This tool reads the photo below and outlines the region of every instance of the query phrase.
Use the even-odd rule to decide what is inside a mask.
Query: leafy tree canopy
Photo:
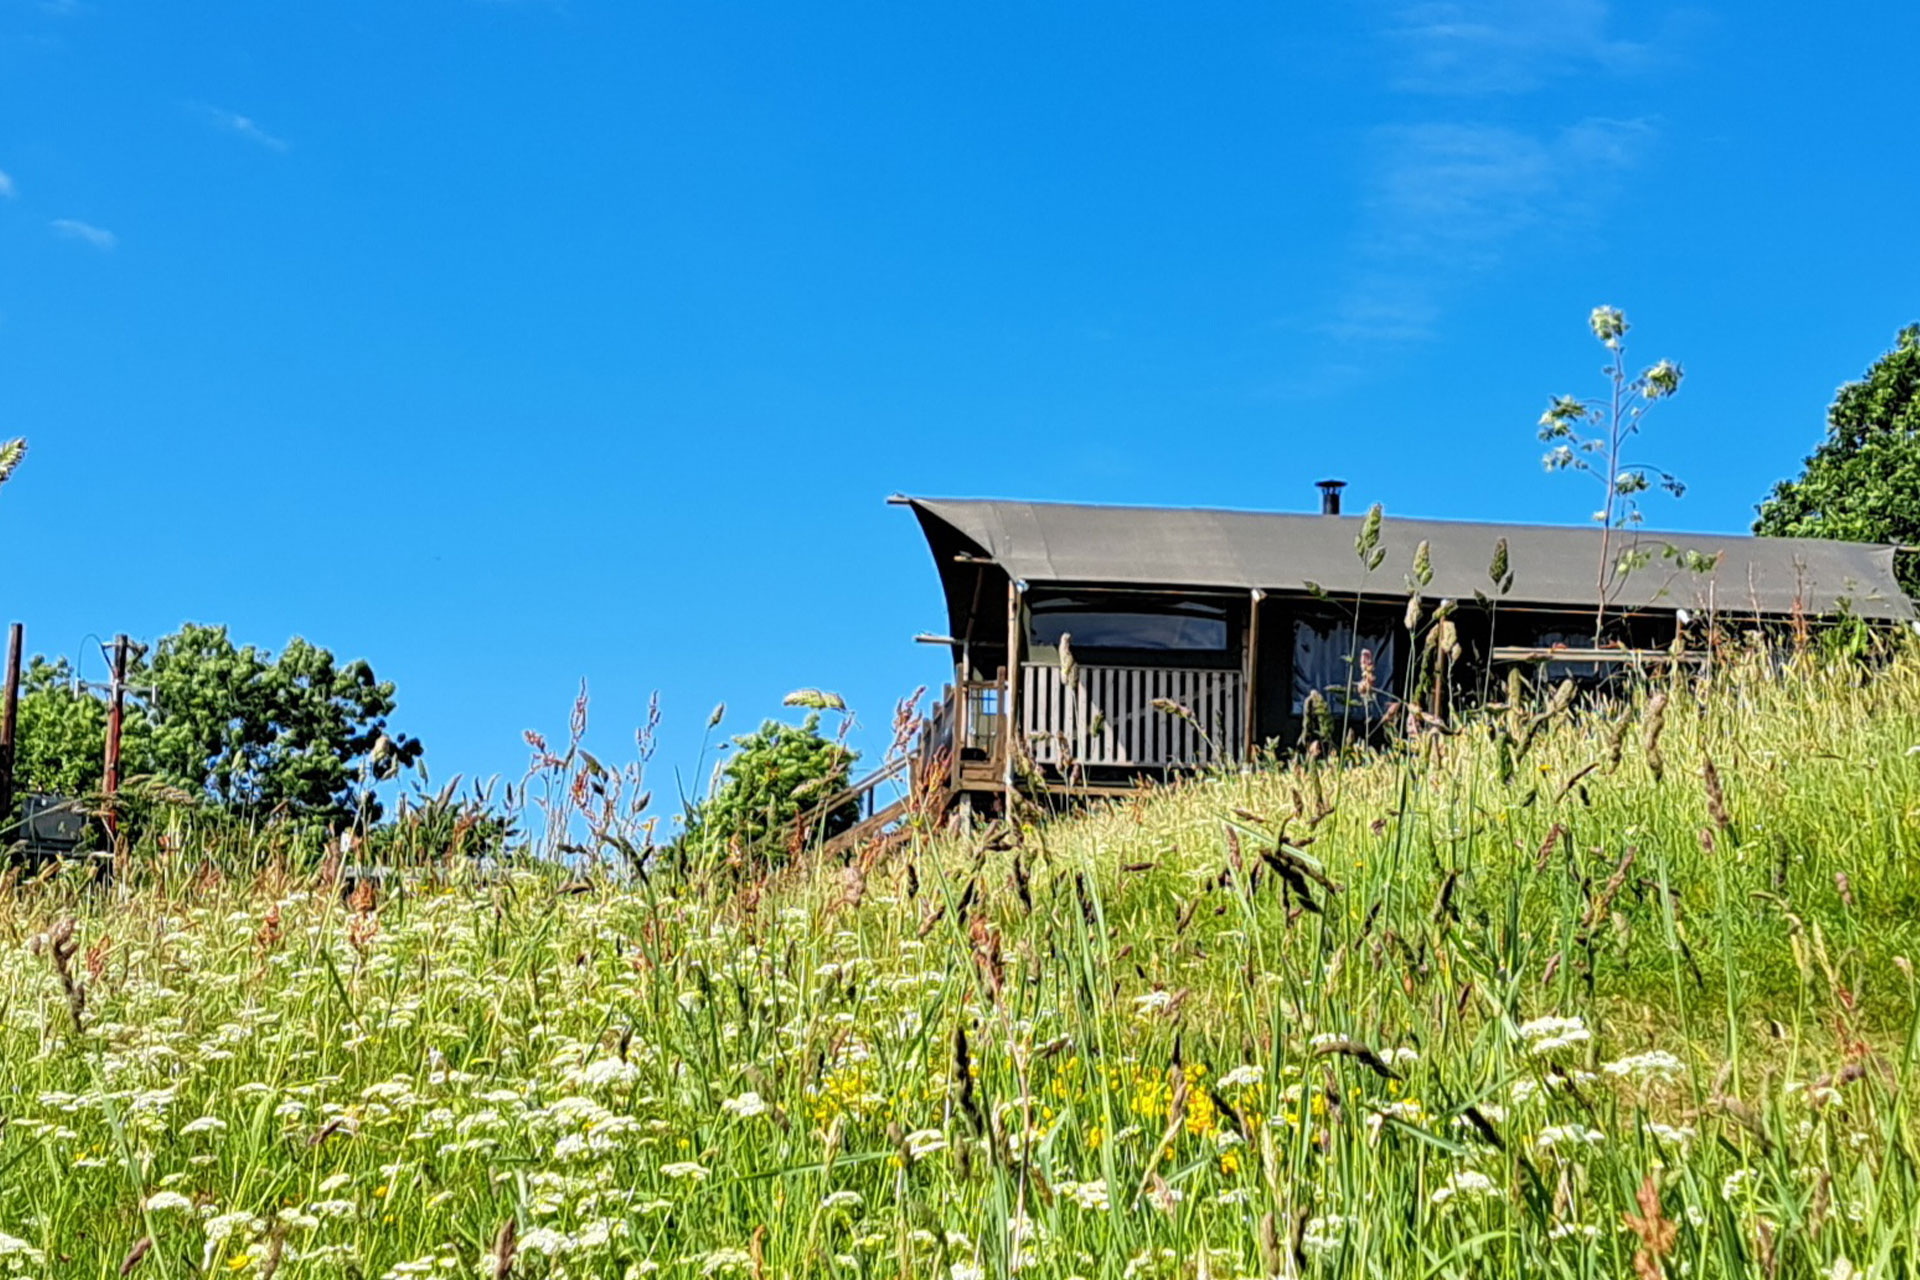
[[[756,850],[763,858],[785,853],[800,814],[846,788],[858,753],[819,732],[819,715],[815,711],[798,726],[767,720],[757,732],[732,739],[737,751],[721,773],[721,782],[712,795],[689,813],[686,840],[690,844],[710,843],[720,849]],[[827,815],[821,834],[829,837],[850,828],[858,819],[858,809],[850,804]]]
[[[74,795],[98,788],[101,781],[107,713],[103,700],[74,688],[74,673],[65,658],[51,662],[36,656],[23,674],[18,715],[15,770],[18,783],[25,790]],[[130,720],[123,733],[123,760],[141,756],[138,743],[146,722]]]
[[[1759,508],[1753,531],[1761,535],[1807,537],[1920,545],[1920,324],[1901,330],[1894,348],[1879,358],[1861,380],[1841,386],[1829,410],[1827,437],[1808,458],[1800,478],[1780,482]],[[1920,557],[1909,554],[1895,560],[1903,587],[1910,593],[1920,591]]]
[[[235,647],[225,628],[189,624],[129,663],[122,754],[123,776],[145,775],[237,812],[284,811],[340,820],[361,811],[356,799],[363,776],[390,777],[417,761],[423,749],[418,740],[388,732],[387,719],[395,707],[395,686],[378,680],[365,660],[339,664],[330,652],[296,637],[277,657],[253,646]],[[36,657],[23,678],[17,775],[24,788],[71,794],[99,787],[103,768],[106,708],[98,693],[75,689],[68,664]]]

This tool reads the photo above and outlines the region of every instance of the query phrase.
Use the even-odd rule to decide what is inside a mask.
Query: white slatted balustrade
[[[1035,762],[1058,765],[1069,757],[1077,764],[1159,768],[1206,765],[1237,758],[1244,722],[1244,678],[1238,670],[1101,666],[1079,666],[1071,686],[1055,664],[1024,664],[1019,712],[1026,747]],[[1154,707],[1155,700],[1167,700],[1191,712],[1191,717]]]

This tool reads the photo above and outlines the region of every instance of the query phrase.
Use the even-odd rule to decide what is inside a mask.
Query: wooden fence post
[[[103,781],[103,789],[106,799],[104,822],[110,841],[117,841],[118,829],[116,803],[120,780],[122,727],[124,718],[125,684],[130,640],[123,632],[115,638],[113,650]]]
[[[9,641],[3,688],[0,692],[0,832],[12,822],[14,814],[16,737],[21,658],[23,643],[23,624],[14,621],[9,628]]]

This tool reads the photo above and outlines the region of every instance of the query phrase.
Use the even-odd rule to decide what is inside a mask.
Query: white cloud
[[[288,150],[289,144],[284,140],[268,132],[250,117],[212,106],[201,106],[200,111],[216,127],[273,151],[282,152]]]
[[[1506,126],[1433,123],[1383,128],[1376,133],[1377,160],[1367,199],[1372,253],[1423,258],[1437,253],[1482,255],[1536,218],[1540,201],[1553,184],[1552,148],[1538,139]]]
[[[79,220],[62,218],[52,220],[49,225],[61,237],[83,242],[102,251],[112,250],[117,244],[117,238],[112,232]]]
[[[1601,115],[1611,82],[1657,67],[1683,31],[1705,21],[1692,9],[1671,9],[1647,35],[1622,36],[1609,0],[1377,0],[1385,81],[1411,113],[1368,134],[1370,158],[1359,190],[1347,281],[1318,328],[1340,341],[1404,342],[1431,337],[1442,324],[1446,299],[1471,279],[1559,237],[1589,231],[1605,216],[1624,177],[1659,139],[1650,119],[1621,120]],[[1533,96],[1524,114],[1463,109],[1461,100],[1492,95]],[[1555,118],[1558,103],[1577,104]]]
[[[1412,277],[1381,272],[1359,278],[1336,304],[1332,318],[1318,326],[1322,332],[1344,341],[1406,342],[1430,338],[1435,332],[1439,311],[1427,282]]]
[[[11,199],[18,193],[14,181],[4,170],[0,170],[0,199]]]
[[[1620,73],[1642,70],[1656,60],[1660,41],[1628,39],[1615,34],[1608,0],[1426,0],[1395,11],[1388,35],[1396,57],[1395,88],[1420,92],[1465,94],[1522,93],[1595,72]]]
[[[1532,132],[1504,125],[1435,122],[1382,128],[1373,135],[1375,159],[1365,193],[1352,280],[1321,329],[1342,340],[1409,341],[1432,337],[1441,321],[1441,297],[1463,278],[1495,268],[1519,246],[1538,238],[1577,233],[1593,225],[1610,203],[1609,183],[1633,166],[1657,136],[1652,123],[1593,118],[1551,131]]]
[[[1435,123],[1384,128],[1375,136],[1380,156],[1368,200],[1374,252],[1412,257],[1444,255],[1467,267],[1489,266],[1512,238],[1538,225],[1577,223],[1605,196],[1604,179],[1634,164],[1653,139],[1654,127],[1645,120],[1622,121],[1593,117],[1553,131],[1531,132],[1502,125]]]

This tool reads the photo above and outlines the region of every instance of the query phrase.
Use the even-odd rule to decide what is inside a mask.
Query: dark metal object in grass
[[[23,856],[29,868],[74,856],[86,838],[88,812],[82,800],[47,794],[28,794],[23,802],[21,833],[24,841]]]

